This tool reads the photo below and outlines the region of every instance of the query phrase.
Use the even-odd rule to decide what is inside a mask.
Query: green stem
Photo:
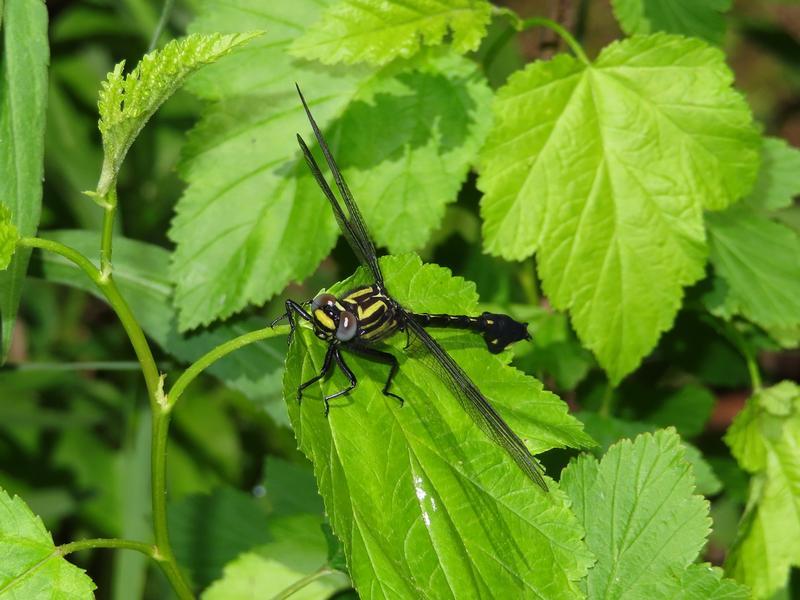
[[[151,558],[155,559],[157,550],[152,544],[130,540],[113,538],[96,538],[82,540],[60,545],[55,550],[62,556],[78,551],[97,548],[118,548],[135,550],[142,553]]]
[[[113,230],[117,201],[116,189],[113,185],[105,195],[103,204],[104,208],[104,215],[102,232],[101,237],[101,246],[100,255],[101,273],[105,276],[110,277],[112,270],[112,248]]]
[[[275,595],[271,600],[285,600],[311,583],[315,580],[326,575],[333,573],[334,571],[327,566],[324,566],[316,571],[298,580]]]
[[[612,413],[614,401],[614,388],[608,383],[605,390],[601,401],[601,405],[598,412],[601,416],[610,417],[612,416]]]
[[[180,599],[193,599],[194,596],[178,567],[171,545],[168,532],[166,504],[167,493],[166,482],[166,461],[169,426],[171,414],[169,408],[156,403],[152,412],[151,455],[151,499],[153,518],[153,528],[157,553],[156,557],[162,570]]]
[[[161,14],[157,25],[152,35],[147,51],[148,54],[155,49],[168,20],[174,5],[174,0],[165,0],[163,5]]]
[[[39,238],[23,238],[18,241],[18,245],[49,250],[63,256],[74,263],[85,272],[103,294],[122,323],[137,356],[146,383],[152,414],[153,426],[151,448],[151,487],[155,542],[154,557],[181,600],[191,600],[195,597],[179,569],[169,541],[166,517],[166,450],[171,409],[165,405],[159,372],[143,331],[116,285],[110,271],[111,226],[106,227],[109,221],[113,223],[113,213],[106,209],[106,218],[101,246],[101,264],[104,251],[108,260],[109,270],[100,271],[81,253],[60,243]]]
[[[74,249],[58,242],[41,238],[31,237],[23,237],[17,241],[17,246],[47,250],[62,256],[72,262],[82,270],[95,284],[99,286],[101,281],[100,273],[93,263],[81,253]]]
[[[746,362],[753,392],[757,392],[761,390],[762,386],[762,380],[758,364],[757,359],[750,350],[739,332],[733,323],[725,322],[725,326],[724,331],[742,355]]]
[[[523,31],[530,28],[539,26],[549,28],[561,37],[567,44],[578,59],[589,66],[590,62],[581,45],[569,31],[557,22],[547,18],[541,17],[535,17],[523,19],[510,9],[497,8],[494,14],[508,16],[512,21],[511,27],[497,38],[492,46],[487,52],[485,60],[485,64],[487,68],[495,58],[501,48],[511,37],[514,31]]]
[[[113,279],[110,274],[99,283],[99,287],[121,322],[129,338],[141,366],[151,404],[155,411],[159,395],[159,372],[149,344],[143,331],[128,304],[119,291]]]
[[[230,353],[246,345],[283,334],[287,326],[276,328],[268,327],[243,334],[216,347],[204,355],[186,369],[171,388],[167,396],[167,405],[169,409],[173,407],[190,383],[207,368],[215,362]]]

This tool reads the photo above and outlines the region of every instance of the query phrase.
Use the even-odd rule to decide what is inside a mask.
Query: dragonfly
[[[547,490],[542,468],[523,443],[466,373],[437,341],[426,331],[426,327],[462,329],[481,334],[490,353],[499,353],[512,343],[530,338],[526,324],[515,320],[508,315],[485,312],[478,316],[420,313],[413,312],[400,305],[389,293],[379,263],[375,247],[364,220],[298,85],[297,91],[312,129],[347,211],[342,206],[332,190],[304,139],[297,133],[297,139],[302,153],[316,181],[330,204],[342,232],[361,264],[370,272],[374,282],[348,291],[338,298],[330,293],[322,293],[302,304],[289,299],[285,303],[286,312],[272,323],[287,319],[290,325],[289,344],[292,340],[299,318],[309,322],[316,336],[327,343],[328,347],[319,373],[298,387],[296,401],[301,402],[304,390],[326,377],[336,364],[350,382],[346,388],[323,397],[324,413],[328,417],[331,400],[349,393],[357,387],[357,378],[345,360],[343,351],[388,365],[389,372],[381,392],[403,404],[403,398],[391,391],[393,380],[399,369],[398,357],[380,347],[383,341],[402,331],[407,336],[405,350],[410,349],[438,374],[459,401],[460,405],[487,437],[506,451],[524,473],[543,490]]]

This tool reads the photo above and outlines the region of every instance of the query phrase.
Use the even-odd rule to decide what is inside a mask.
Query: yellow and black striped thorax
[[[393,335],[398,329],[398,315],[393,301],[377,285],[370,285],[348,291],[340,300],[341,304],[356,317],[358,325],[356,338],[368,343],[378,341]]]

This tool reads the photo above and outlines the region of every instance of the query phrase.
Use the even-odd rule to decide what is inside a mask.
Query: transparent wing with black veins
[[[535,483],[547,492],[547,486],[542,475],[542,468],[528,450],[522,441],[502,418],[459,365],[450,356],[427,332],[423,326],[414,321],[411,315],[403,310],[403,321],[412,339],[408,352],[415,358],[419,359],[435,371],[440,378],[450,387],[465,411],[486,435],[494,442],[506,450],[522,471]]]
[[[322,174],[320,169],[316,161],[302,137],[297,133],[297,139],[302,152],[309,167],[319,186],[331,204],[335,217],[343,234],[359,260],[365,266],[374,272],[365,254],[365,250],[361,247],[355,234],[351,227],[327,181]]]
[[[326,182],[323,190],[333,206],[338,221],[343,230],[350,232],[345,234],[361,262],[370,269],[377,283],[383,287],[384,283],[383,278],[378,262],[374,244],[369,234],[362,216],[345,181],[342,176],[321,131],[313,117],[299,86],[296,87],[308,119],[336,184],[349,213],[349,218],[345,217],[341,207]],[[304,149],[304,153],[309,164],[319,172],[319,168],[304,143],[300,143]],[[316,179],[322,188],[324,179],[321,175]]]

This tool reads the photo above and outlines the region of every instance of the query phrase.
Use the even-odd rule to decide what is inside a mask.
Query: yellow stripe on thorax
[[[354,291],[344,298],[345,301],[352,302],[357,302],[358,298],[372,294],[374,291],[372,287],[366,287]]]
[[[359,304],[358,309],[358,316],[359,320],[367,319],[381,309],[386,307],[386,304],[381,300],[377,300],[371,305],[364,309]]]
[[[333,332],[336,328],[334,321],[321,309],[316,309],[314,312],[314,317],[317,322],[323,327]]]

